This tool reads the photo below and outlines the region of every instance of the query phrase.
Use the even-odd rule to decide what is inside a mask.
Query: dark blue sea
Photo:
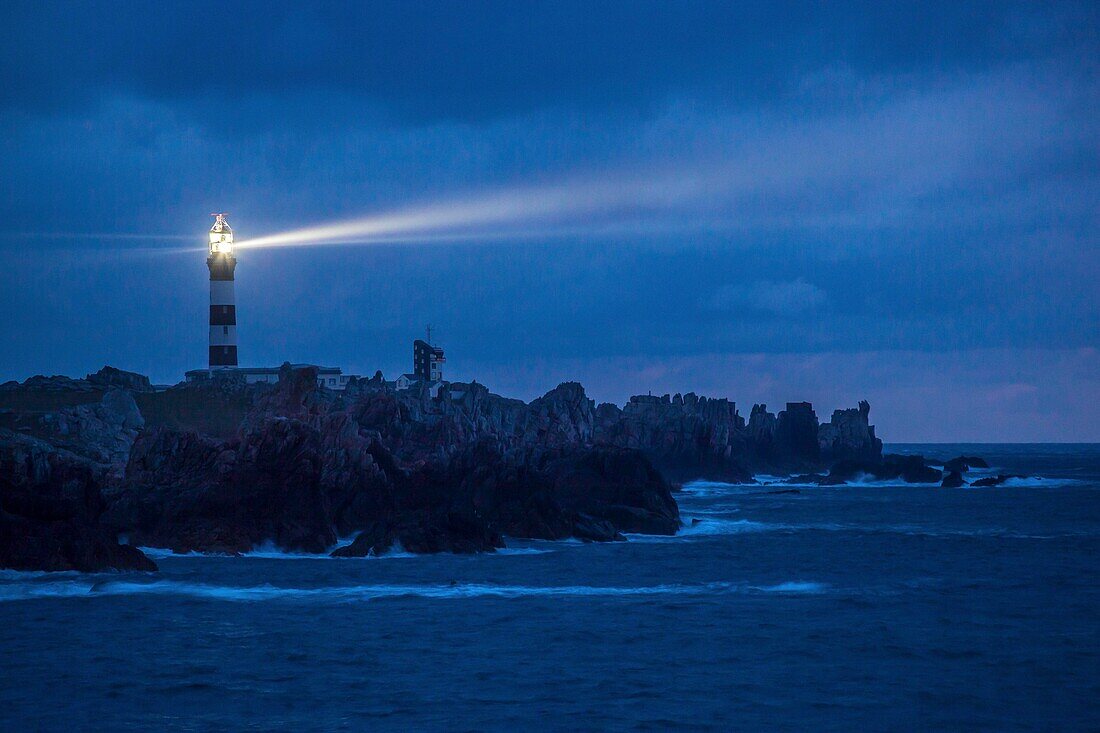
[[[483,556],[405,556],[342,560],[259,553],[247,557],[157,556],[159,575],[0,574],[0,727],[4,730],[669,730],[1086,730],[1100,727],[1100,445],[902,445],[887,449],[948,458],[963,453],[984,456],[1000,471],[1032,476],[997,488],[969,489],[873,484],[771,493],[777,486],[688,485],[678,497],[685,520],[703,520],[674,538],[635,538],[615,544],[512,542],[507,551]]]

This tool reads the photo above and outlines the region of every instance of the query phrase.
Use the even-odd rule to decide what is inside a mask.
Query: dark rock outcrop
[[[334,475],[325,473],[325,444],[320,431],[300,421],[283,418],[271,418],[245,431],[237,440],[222,442],[193,432],[158,429],[147,432],[135,443],[123,483],[113,491],[108,520],[119,531],[127,531],[136,542],[181,551],[240,553],[268,541],[290,551],[324,552],[335,543],[337,522],[332,510],[336,500],[346,512],[354,500],[328,492]],[[351,466],[327,466],[331,471],[343,470],[349,484],[362,488],[361,478]]]
[[[120,469],[127,462],[131,445],[144,425],[144,419],[129,391],[112,387],[107,390],[100,402],[64,408],[55,413],[47,413],[40,418],[34,430],[35,434],[56,446],[68,449],[97,463],[112,465]]]
[[[944,475],[941,486],[945,488],[958,488],[966,485],[961,472],[957,470],[952,470]]]
[[[946,461],[943,465],[946,472],[956,471],[964,473],[975,468],[989,468],[988,463],[982,458],[975,456],[959,456]]]
[[[109,366],[105,366],[97,372],[87,375],[84,379],[91,385],[104,388],[115,387],[138,393],[147,393],[155,391],[148,377],[132,372],[122,370]]]
[[[918,455],[895,455],[889,454],[883,456],[881,461],[863,461],[847,460],[838,462],[832,466],[826,479],[827,483],[844,483],[858,480],[865,477],[878,481],[900,480],[906,483],[933,483],[941,481],[942,472],[927,465],[923,457]]]
[[[634,396],[621,411],[613,405],[601,405],[597,412],[596,442],[642,451],[669,480],[686,481],[703,478],[734,483],[751,482],[752,476],[745,464],[746,448],[743,419],[738,415],[735,404],[727,399],[710,399],[689,393],[670,397]]]
[[[101,493],[102,473],[92,462],[29,437],[0,432],[0,567],[28,570],[96,572],[106,570],[156,570],[156,565],[135,547],[119,543],[116,536],[99,519],[106,505]]]
[[[758,404],[745,424],[732,401],[688,395],[634,397],[623,407],[593,404],[579,384],[568,381],[529,403],[497,396],[476,382],[443,384],[400,391],[380,377],[351,380],[341,393],[319,387],[315,369],[283,365],[278,384],[250,384],[231,371],[156,392],[143,376],[107,367],[81,380],[46,376],[0,387],[0,424],[46,440],[45,449],[83,455],[94,476],[96,508],[79,514],[84,526],[109,538],[120,532],[138,543],[181,551],[245,552],[269,541],[287,550],[323,552],[340,536],[359,535],[336,555],[377,554],[397,545],[414,552],[477,552],[501,546],[503,537],[610,541],[629,533],[675,534],[681,522],[668,480],[752,481],[752,471],[819,470],[826,460],[836,464],[823,483],[861,474],[928,481],[923,461],[881,456],[881,444],[869,422],[869,404],[835,412],[830,422],[821,426],[810,403],[790,403],[777,417]]]
[[[142,543],[184,551],[244,552],[268,540],[286,549],[319,552],[333,545],[338,535],[361,532],[356,542],[339,550],[340,555],[382,552],[397,542],[411,552],[474,552],[501,546],[501,535],[553,539],[572,536],[600,540],[620,538],[620,532],[674,533],[680,523],[669,485],[639,451],[588,445],[593,412],[579,385],[562,385],[524,411],[516,401],[499,402],[473,384],[441,396],[365,390],[349,403],[318,387],[308,369],[285,373],[276,388],[259,396],[236,437],[224,442],[192,432],[163,428],[146,431],[134,445],[125,478],[113,492],[109,522]]]
[[[1007,481],[1011,479],[1021,479],[1026,477],[1019,475],[1002,475],[1004,474],[993,477],[989,477],[978,479],[971,483],[971,487],[990,487],[1002,485]]]
[[[797,403],[787,403],[786,408],[777,415],[775,434],[773,438],[775,456],[788,465],[797,466],[816,466],[820,459],[820,446],[818,437],[819,423],[811,404],[806,402]]]
[[[874,426],[869,424],[870,404],[862,400],[856,409],[834,410],[830,422],[821,425],[818,431],[818,440],[821,460],[833,462],[840,460],[875,460],[881,455],[882,441],[876,437]]]

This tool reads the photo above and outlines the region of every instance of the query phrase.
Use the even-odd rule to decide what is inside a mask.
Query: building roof
[[[214,233],[232,233],[232,230],[225,218],[227,214],[224,213],[211,214],[216,217],[215,222],[210,231]]]
[[[434,355],[443,356],[444,350],[440,347],[434,346],[421,339],[416,339],[413,346],[418,346],[429,351]]]
[[[283,367],[219,367],[217,368],[207,368],[190,370],[185,373],[186,376],[196,376],[213,372],[228,372],[230,371],[247,374],[278,375]],[[326,367],[310,364],[305,364],[299,363],[290,365],[292,369],[309,368],[316,368],[319,374],[332,375],[342,375],[342,369],[338,367]]]

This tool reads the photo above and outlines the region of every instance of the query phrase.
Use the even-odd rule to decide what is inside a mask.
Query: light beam
[[[328,244],[349,244],[390,243],[415,240],[455,241],[498,238],[502,236],[548,236],[563,229],[597,231],[644,219],[697,196],[717,174],[666,176],[654,179],[605,179],[578,181],[550,186],[498,191],[474,197],[458,198],[358,219],[326,224],[237,241],[237,249],[283,247]]]

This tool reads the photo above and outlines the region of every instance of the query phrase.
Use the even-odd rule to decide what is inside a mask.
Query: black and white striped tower
[[[209,369],[234,368],[238,367],[234,284],[234,272],[236,261],[233,251],[233,232],[225,218],[226,214],[218,213],[209,235],[209,254],[207,260],[210,276]]]

